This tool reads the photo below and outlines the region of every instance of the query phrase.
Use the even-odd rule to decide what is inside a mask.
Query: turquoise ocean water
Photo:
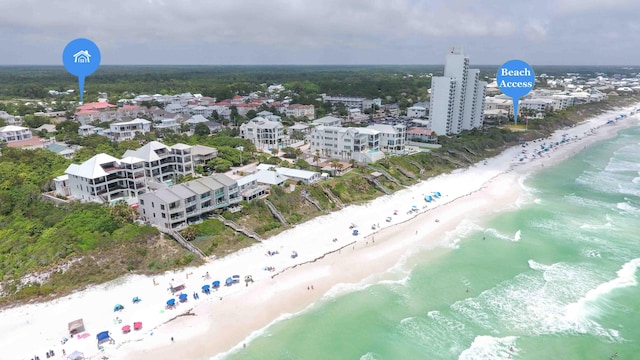
[[[622,131],[617,137],[598,143],[564,162],[528,178],[524,183],[530,193],[530,199],[513,209],[491,215],[479,222],[466,222],[454,242],[454,248],[418,252],[388,278],[343,294],[326,298],[302,313],[272,325],[243,349],[226,355],[227,359],[575,359],[640,359],[640,288],[637,282],[640,264],[640,127]]]

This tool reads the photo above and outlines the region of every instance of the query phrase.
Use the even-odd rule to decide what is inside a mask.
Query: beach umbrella
[[[173,299],[170,299],[165,303],[169,306],[174,306],[175,304],[175,299],[171,298]]]
[[[133,297],[132,301],[134,304],[140,302],[141,300],[138,296],[134,296],[136,297]]]
[[[122,329],[123,333],[127,333],[130,332],[131,328],[130,325],[126,325],[122,327]]]
[[[230,277],[226,279],[226,285],[229,286],[232,284],[233,284],[233,279]]]
[[[142,322],[134,322],[134,330],[140,330],[142,327]]]
[[[215,289],[216,288],[220,287],[220,281],[217,280],[213,282],[212,285]]]
[[[206,293],[208,293],[210,290],[210,285],[207,284],[202,286],[202,291]]]
[[[232,276],[234,283],[236,283],[240,281],[240,276],[238,275],[234,275]]]
[[[181,294],[179,297],[180,301],[182,302],[186,301],[188,296],[186,295],[188,294]]]
[[[426,197],[425,195],[425,201],[430,202],[434,199],[433,198],[431,195],[427,195]]]
[[[124,306],[120,304],[116,304],[114,307],[114,312],[120,311],[124,309]]]

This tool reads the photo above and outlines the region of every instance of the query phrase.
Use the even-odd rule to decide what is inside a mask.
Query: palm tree
[[[319,163],[320,155],[319,157],[320,151],[321,150],[316,149],[313,157],[313,161],[316,163],[316,167],[319,167]]]
[[[303,152],[300,148],[296,148],[294,152],[294,153],[296,157],[296,158],[300,158],[303,154]]]
[[[337,176],[337,174],[338,165],[341,165],[339,161],[336,159],[332,159],[331,161],[331,165],[334,170]]]

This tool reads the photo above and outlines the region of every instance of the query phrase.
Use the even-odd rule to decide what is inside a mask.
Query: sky
[[[451,46],[462,47],[473,65],[497,65],[512,59],[519,59],[535,65],[640,65],[640,1],[636,0],[393,0],[66,0],[0,0],[0,65],[61,65],[62,52],[67,43],[76,38],[89,38],[99,46],[103,65],[145,65],[168,64],[184,65],[357,64],[443,64],[447,50]]]

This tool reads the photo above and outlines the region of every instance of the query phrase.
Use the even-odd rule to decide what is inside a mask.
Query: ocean
[[[489,208],[486,216],[477,221],[464,221],[455,232],[442,239],[444,246],[438,249],[416,251],[386,275],[366,284],[355,284],[350,291],[333,292],[301,313],[286,318],[265,329],[242,349],[228,353],[224,359],[562,359],[640,359],[640,288],[637,283],[640,257],[640,127],[622,130],[616,137],[595,144],[556,166],[549,167],[524,180],[525,198],[506,211],[492,212]]]

